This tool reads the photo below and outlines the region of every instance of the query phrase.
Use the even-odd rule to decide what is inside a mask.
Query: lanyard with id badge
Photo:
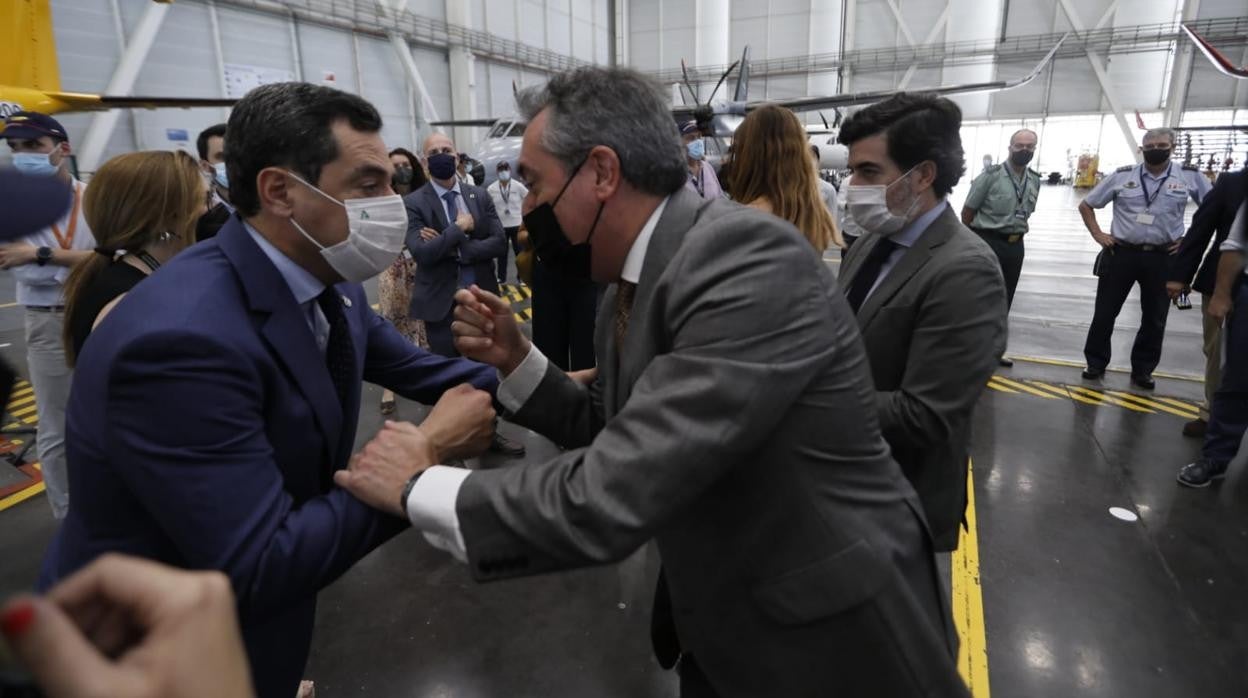
[[[1161,179],[1150,198],[1143,174],[1142,167],[1139,172],[1139,179],[1146,206],[1145,212],[1136,214],[1136,221],[1141,224],[1146,225],[1152,225],[1155,219],[1155,215],[1151,213],[1151,204],[1157,199],[1171,175],[1169,170],[1164,178]]]
[[[1024,202],[1027,185],[1027,172],[1025,168],[1019,181],[1016,182],[1010,171],[1009,166],[1003,166],[1005,170],[1006,175],[1014,189],[1017,200],[1017,205],[1014,214],[1014,218],[1021,220],[1026,220],[1028,215],[1026,211]]]

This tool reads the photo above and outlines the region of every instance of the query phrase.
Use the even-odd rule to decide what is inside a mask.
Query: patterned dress
[[[405,249],[395,262],[380,275],[378,287],[380,314],[397,328],[400,333],[410,341],[425,349],[429,348],[424,322],[410,317],[409,310],[417,265]]]

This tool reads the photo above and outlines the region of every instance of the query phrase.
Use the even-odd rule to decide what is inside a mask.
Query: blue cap
[[[73,201],[70,187],[62,180],[55,177],[29,177],[13,169],[3,168],[0,172],[0,207],[5,213],[0,219],[0,241],[8,241],[34,233],[51,225],[65,215]]]
[[[690,120],[680,124],[680,132],[682,136],[699,132],[700,130],[696,120]]]
[[[50,116],[35,112],[20,111],[12,114],[5,120],[5,127],[0,133],[0,138],[9,139],[25,139],[36,140],[41,137],[47,136],[59,140],[68,140],[68,134],[62,125]]]

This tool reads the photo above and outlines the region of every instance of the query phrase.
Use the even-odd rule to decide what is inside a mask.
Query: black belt
[[[1023,233],[1008,233],[998,230],[979,228],[972,228],[973,231],[982,235],[991,235],[1001,239],[1009,243],[1016,243],[1021,241],[1024,235]]]
[[[1133,251],[1152,252],[1168,252],[1171,245],[1138,244],[1128,243],[1114,238],[1115,243],[1114,246]]]
[[[26,309],[31,311],[52,313],[55,312],[64,312],[65,306],[61,305],[53,306],[31,306],[27,305]]]

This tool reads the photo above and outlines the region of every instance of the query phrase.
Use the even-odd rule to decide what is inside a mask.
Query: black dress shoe
[[[1015,362],[1011,359],[1002,356],[999,360],[999,366],[1004,367],[1013,367]]]
[[[490,451],[513,457],[521,457],[526,454],[526,450],[523,444],[507,438],[500,433],[496,432],[490,446]]]
[[[1191,438],[1203,438],[1207,432],[1208,424],[1205,419],[1198,419],[1187,422],[1182,429],[1183,436]]]
[[[1150,375],[1133,375],[1131,378],[1131,383],[1139,388],[1147,390],[1153,390],[1155,387],[1155,381]]]
[[[1088,380],[1096,380],[1102,378],[1104,374],[1104,369],[1096,369],[1088,368],[1083,370],[1081,374],[1082,378]]]

